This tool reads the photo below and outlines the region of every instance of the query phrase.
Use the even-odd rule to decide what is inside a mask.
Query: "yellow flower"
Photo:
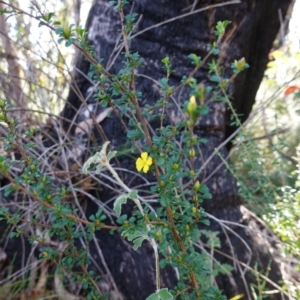
[[[141,157],[139,157],[136,161],[136,167],[139,172],[140,172],[142,169],[144,173],[147,173],[149,171],[149,167],[152,165],[153,161],[151,157],[150,156],[149,157],[147,152],[143,152],[142,154],[141,152]]]
[[[190,99],[189,103],[187,107],[187,111],[190,116],[193,115],[193,114],[197,107],[196,97],[195,96],[191,96]]]

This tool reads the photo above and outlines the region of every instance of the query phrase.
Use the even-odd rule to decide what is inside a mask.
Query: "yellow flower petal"
[[[196,99],[194,95],[193,94],[190,98],[190,103],[192,104],[196,104]]]
[[[147,173],[149,170],[149,166],[148,165],[144,165],[143,170],[144,173]]]
[[[141,152],[141,157],[143,161],[147,161],[148,157],[148,153],[147,152],[143,152],[142,154]]]
[[[136,167],[139,172],[141,171],[144,165],[143,160],[140,158],[138,158],[136,162]]]
[[[147,161],[146,162],[147,165],[150,166],[151,166],[153,162],[151,157],[148,157]]]

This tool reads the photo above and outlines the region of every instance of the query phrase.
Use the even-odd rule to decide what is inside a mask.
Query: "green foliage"
[[[299,221],[300,209],[300,146],[298,146],[297,151],[297,169],[295,173],[297,174],[297,180],[294,189],[289,186],[283,187],[277,197],[277,204],[271,204],[269,213],[263,216],[268,223],[274,231],[280,238],[284,243],[284,244],[278,246],[284,251],[285,255],[291,253],[300,260],[300,225]]]
[[[299,152],[298,147],[300,141],[298,137],[299,127],[299,78],[298,67],[300,60],[299,50],[295,51],[288,40],[287,45],[281,49],[275,50],[270,54],[273,58],[269,65],[257,96],[257,101],[251,116],[238,132],[235,142],[235,146],[231,153],[233,165],[227,165],[237,179],[239,187],[239,193],[246,201],[246,205],[269,225],[279,238],[276,243],[281,255],[297,266],[300,258],[299,229]],[[294,300],[299,298],[300,288],[299,284],[294,282],[287,282],[284,288]],[[257,293],[257,300],[265,297],[265,293]],[[258,281],[257,285],[261,290],[265,289]]]
[[[225,299],[221,292],[211,283],[211,276],[232,272],[232,267],[226,264],[212,263],[212,258],[207,253],[197,251],[193,245],[201,238],[206,238],[208,247],[213,250],[221,247],[217,233],[206,230],[199,230],[199,224],[209,225],[209,221],[202,205],[203,201],[211,198],[208,187],[198,181],[200,170],[194,167],[195,157],[201,155],[199,147],[207,142],[204,138],[198,137],[194,132],[198,120],[208,114],[207,95],[212,94],[210,101],[226,102],[233,113],[232,124],[241,126],[238,116],[231,105],[226,89],[238,73],[249,67],[244,58],[239,58],[232,63],[232,77],[225,78],[217,59],[212,58],[208,66],[210,77],[210,84],[199,84],[193,76],[204,64],[208,58],[219,55],[219,44],[230,21],[218,22],[216,28],[216,41],[210,47],[210,51],[206,57],[202,59],[194,54],[188,56],[195,70],[183,77],[179,86],[171,86],[169,79],[174,70],[169,57],[162,58],[162,67],[166,73],[159,81],[161,88],[161,98],[152,104],[140,105],[143,95],[136,91],[136,69],[143,67],[144,61],[138,54],[130,51],[130,36],[134,28],[137,14],[123,15],[123,7],[128,1],[112,1],[111,5],[119,11],[122,23],[122,36],[125,48],[123,65],[117,74],[110,74],[102,65],[102,60],[95,61],[93,50],[86,41],[86,30],[71,24],[54,21],[56,14],[50,13],[40,16],[41,25],[54,29],[58,37],[58,43],[65,42],[66,47],[73,45],[82,52],[91,64],[91,69],[88,75],[98,88],[94,96],[103,107],[111,107],[122,121],[125,115],[131,116],[128,124],[122,123],[126,129],[128,139],[134,146],[130,154],[135,156],[138,151],[142,153],[136,162],[137,170],[150,174],[156,179],[149,191],[158,204],[151,209],[139,191],[129,188],[119,175],[111,161],[116,157],[119,151],[106,151],[110,142],[105,142],[101,150],[97,152],[86,161],[82,169],[83,174],[90,174],[95,166],[96,175],[108,169],[112,183],[119,185],[119,196],[115,199],[113,207],[119,226],[107,226],[105,222],[106,216],[102,209],[89,217],[89,221],[79,218],[75,210],[66,200],[70,190],[64,186],[55,190],[53,180],[42,171],[41,162],[27,152],[36,146],[30,141],[36,132],[30,127],[24,134],[28,141],[20,143],[19,123],[8,115],[9,108],[7,99],[0,102],[0,117],[8,132],[3,139],[5,150],[16,148],[21,157],[18,163],[20,171],[14,178],[9,171],[16,161],[0,155],[0,172],[12,183],[5,189],[5,196],[19,191],[39,204],[39,213],[34,215],[31,221],[32,225],[42,224],[45,215],[50,220],[46,230],[41,234],[33,234],[28,237],[30,242],[44,246],[39,258],[57,265],[57,273],[70,273],[70,281],[81,282],[83,290],[88,290],[87,299],[107,299],[106,295],[102,293],[97,284],[94,273],[86,269],[90,262],[88,247],[84,249],[77,246],[79,240],[83,239],[87,246],[94,237],[94,233],[98,230],[118,231],[122,237],[131,242],[135,251],[147,240],[152,247],[155,255],[156,291],[146,300],[189,299]],[[182,87],[188,88],[190,96],[181,107],[183,117],[181,121],[173,125],[164,126],[165,108],[171,105],[170,98]],[[0,219],[5,220],[15,228],[10,237],[27,235],[22,226],[22,215],[4,208],[0,208]],[[179,283],[170,290],[161,287],[160,268],[170,265],[179,271]],[[277,230],[282,237],[294,224],[282,208],[279,216],[282,220],[283,227]],[[249,156],[249,165],[255,170],[260,157],[246,143],[244,148]],[[256,191],[252,191],[252,195],[263,190],[271,195],[274,191],[267,190],[268,182],[262,176]],[[137,209],[132,211],[131,215],[122,214],[122,209],[131,200]],[[161,126],[153,131],[148,122],[155,119],[161,120]],[[49,238],[59,241],[62,246],[57,248],[48,242]],[[289,189],[289,194],[299,202],[299,193]],[[258,282],[257,290],[265,289],[264,282]],[[243,184],[239,192],[248,197],[248,190],[242,191]],[[243,131],[238,138],[244,139]],[[184,161],[188,161],[189,168]]]

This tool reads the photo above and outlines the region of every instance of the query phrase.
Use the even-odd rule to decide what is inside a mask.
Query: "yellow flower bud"
[[[178,164],[173,164],[172,169],[174,170],[178,170],[179,166]]]
[[[179,264],[182,260],[182,257],[181,256],[177,256],[176,260]]]
[[[194,158],[196,154],[195,150],[196,149],[192,148],[189,150],[189,154],[190,158]]]
[[[241,59],[237,61],[237,60],[234,61],[234,65],[235,67],[238,71],[242,71],[244,68],[246,64],[245,58],[244,57],[242,58]]]
[[[197,107],[196,98],[195,96],[191,96],[190,99],[189,103],[187,107],[187,111],[190,116],[192,116],[195,111]]]
[[[201,186],[200,182],[197,180],[194,185],[194,190],[197,192],[200,190]]]
[[[159,187],[162,188],[165,186],[165,182],[163,181],[159,181]]]

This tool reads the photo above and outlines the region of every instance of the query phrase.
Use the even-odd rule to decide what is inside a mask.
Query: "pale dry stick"
[[[234,259],[236,262],[238,266],[239,264],[244,267],[248,269],[248,270],[253,272],[256,273],[257,271],[248,265],[239,260],[232,257],[228,255],[217,249],[215,249],[215,253],[216,252],[221,255],[233,261]],[[258,276],[270,284],[277,289],[283,294],[288,297],[289,297],[289,294],[285,291],[278,285],[274,282],[264,275],[260,273],[258,273]],[[204,244],[204,247],[209,247]]]
[[[116,60],[119,56],[122,50],[123,46],[123,43],[121,43],[121,45],[122,47],[118,46],[119,43],[122,37],[122,33],[120,33],[116,40],[114,48],[111,53],[106,64],[106,70],[109,71],[110,69],[114,64]],[[115,54],[115,57],[112,56]],[[116,55],[115,53],[116,51]],[[120,25],[121,27],[121,24]]]
[[[62,145],[58,144],[55,144],[49,147],[50,148],[43,147],[43,149],[39,149],[44,152],[40,153],[36,153],[38,154],[36,156],[38,161],[43,162],[43,164],[42,164],[45,168],[45,170],[49,170],[50,173],[54,174],[55,172],[55,171],[49,162],[49,158],[54,156],[54,155],[58,150],[62,148]]]
[[[237,267],[242,275],[242,279],[246,290],[247,295],[247,299],[251,299],[251,295],[248,287],[247,284],[244,274],[241,270],[241,268],[239,264],[237,263],[237,259],[233,256],[232,255],[233,260],[233,264]],[[201,241],[197,241],[199,242],[197,243],[193,243],[194,246],[207,254],[207,256],[210,256],[212,261],[213,261],[220,266],[219,267],[224,269],[220,263],[213,257],[215,256],[211,256],[208,251],[207,252],[204,248],[205,245],[208,248],[210,248],[210,246],[208,246],[202,243],[199,243]],[[228,277],[234,278],[233,277],[231,273],[232,272],[226,271]],[[216,251],[214,252],[219,252],[217,251]]]
[[[246,270],[247,269],[242,270],[242,267],[238,264],[237,264],[234,259],[233,264],[235,267],[235,269],[238,269],[241,275],[242,280],[244,284],[245,289],[247,294],[248,299],[251,299],[250,294],[249,288],[248,288],[245,276]],[[225,235],[227,239],[227,241],[229,245],[232,256],[232,257],[236,258],[231,241],[224,227],[224,226],[221,225],[222,230]],[[249,260],[251,259],[252,253],[251,254]],[[250,264],[250,261],[248,261],[248,264]]]
[[[80,19],[81,6],[82,2],[81,4],[81,0],[75,0],[74,3],[75,1],[74,10],[74,15],[75,23],[76,27],[79,27],[81,18]]]
[[[223,232],[226,237],[228,245],[229,245],[230,250],[233,257],[236,257],[232,243],[224,227],[222,225],[221,227]],[[235,262],[234,263],[234,268],[236,271],[238,267],[237,266]]]
[[[36,250],[38,246],[38,245],[33,243],[31,246],[30,251],[29,255],[28,253],[27,256],[27,261],[26,265],[24,265],[23,269],[26,270],[28,270],[29,265],[31,264],[35,265],[35,263],[33,259],[35,258],[34,253]],[[32,268],[30,273],[34,273],[35,269],[36,268]],[[25,277],[23,277],[23,280],[25,280]],[[22,234],[21,236],[23,236]],[[26,274],[25,275],[26,277]]]
[[[194,11],[196,6],[199,1],[200,0],[194,0],[194,2],[191,9],[191,12]]]
[[[204,245],[201,241],[200,239],[198,242],[192,242],[193,246],[194,246],[204,252],[207,256],[208,257],[210,257],[214,262],[214,264],[218,265],[220,269],[221,269],[226,272],[228,276],[232,273],[222,266],[222,264],[213,256],[211,256],[210,252],[205,249],[203,245]],[[207,248],[209,248],[211,247],[206,245]]]
[[[282,46],[284,43],[285,34],[284,29],[284,23],[286,22],[284,22],[282,14],[282,11],[279,7],[278,12],[278,13],[280,24],[280,29],[279,29]]]
[[[244,245],[248,251],[250,256],[248,261],[247,264],[250,264],[251,260],[251,258],[253,255],[252,251],[250,247],[243,238],[238,235],[235,231],[228,226],[221,223],[219,219],[210,214],[206,213],[210,219],[211,219],[218,223],[220,226],[225,228],[226,229],[239,239]]]
[[[143,182],[144,180],[144,184],[146,185],[149,185],[150,187],[151,183],[151,181],[150,183],[147,178],[141,174],[134,171],[129,170],[127,169],[114,166],[114,168],[116,171],[125,172],[135,176],[135,177],[139,177]],[[152,183],[152,184],[156,184],[154,183]]]
[[[111,190],[116,191],[114,192],[120,193],[120,191],[117,187],[121,186],[120,185],[119,180],[118,182],[119,178],[114,177],[113,179],[110,175],[103,173],[105,172],[101,172],[101,177],[102,177],[106,179],[113,184],[114,184],[114,186],[116,187],[112,188],[113,187],[107,184],[105,186]],[[89,174],[91,174],[90,171]],[[109,168],[108,170],[110,171]]]
[[[9,274],[8,275],[5,279],[1,280],[0,281],[0,286],[2,286],[6,284],[12,279],[12,282],[16,282],[16,279],[23,277],[23,273],[24,273],[26,277],[27,272],[32,270],[36,266],[32,263],[28,265],[28,269],[26,270],[22,268],[13,273]]]
[[[218,267],[224,271],[225,271],[226,275],[231,278],[233,279],[233,277],[230,271],[226,270],[218,260],[213,256],[204,248],[204,244],[199,240],[198,242],[194,242],[192,243],[194,247],[199,249],[200,251],[205,253],[209,259],[210,258],[214,263],[214,264],[218,265]],[[213,279],[214,285],[218,287],[218,286],[215,279]],[[206,245],[207,249],[208,248],[210,247]],[[237,262],[234,262],[234,266],[236,263]],[[251,299],[250,297],[249,299]]]
[[[38,262],[39,262],[37,258],[33,256],[32,263],[34,266],[34,267],[30,273],[28,280],[28,289],[32,289],[34,286],[36,282],[37,276],[37,270]]]
[[[258,231],[253,229],[248,226],[241,224],[240,223],[231,221],[218,219],[220,223],[222,223],[235,226],[240,227],[244,229],[246,229],[254,233],[259,234],[263,237],[267,239],[268,240],[278,243],[280,243],[285,244],[279,240],[278,237],[272,237],[268,235],[263,233],[264,232]],[[208,213],[205,214],[209,217],[211,216],[213,216]],[[244,209],[247,209],[243,206],[240,206]],[[265,227],[268,228],[267,225],[264,224]],[[261,220],[258,218],[257,218],[257,219]],[[261,221],[264,223],[262,220]]]
[[[212,215],[211,215],[207,213],[207,216],[212,219],[216,221],[221,227],[227,239],[232,255],[233,259],[234,257],[235,259],[233,260],[234,266],[238,268],[241,275],[242,280],[247,293],[248,299],[251,299],[250,294],[250,293],[245,277],[246,269],[242,270],[241,265],[240,265],[236,263],[236,256],[234,252],[232,244],[226,231],[226,230],[230,229],[229,231],[235,235],[243,242],[244,240],[237,234],[227,226],[223,224],[222,224],[221,220],[218,219]],[[248,259],[247,265],[250,265],[250,263],[252,255],[252,251],[249,246],[248,249],[250,253],[249,261]],[[244,245],[248,246],[248,245],[245,241]],[[232,222],[233,223],[236,225],[236,223]]]
[[[249,287],[248,288],[247,282],[245,276],[246,270],[245,272],[246,268],[243,272],[242,267],[243,266],[238,263],[236,264],[239,270],[239,272],[241,275],[242,280],[247,294],[248,299],[251,299]]]

